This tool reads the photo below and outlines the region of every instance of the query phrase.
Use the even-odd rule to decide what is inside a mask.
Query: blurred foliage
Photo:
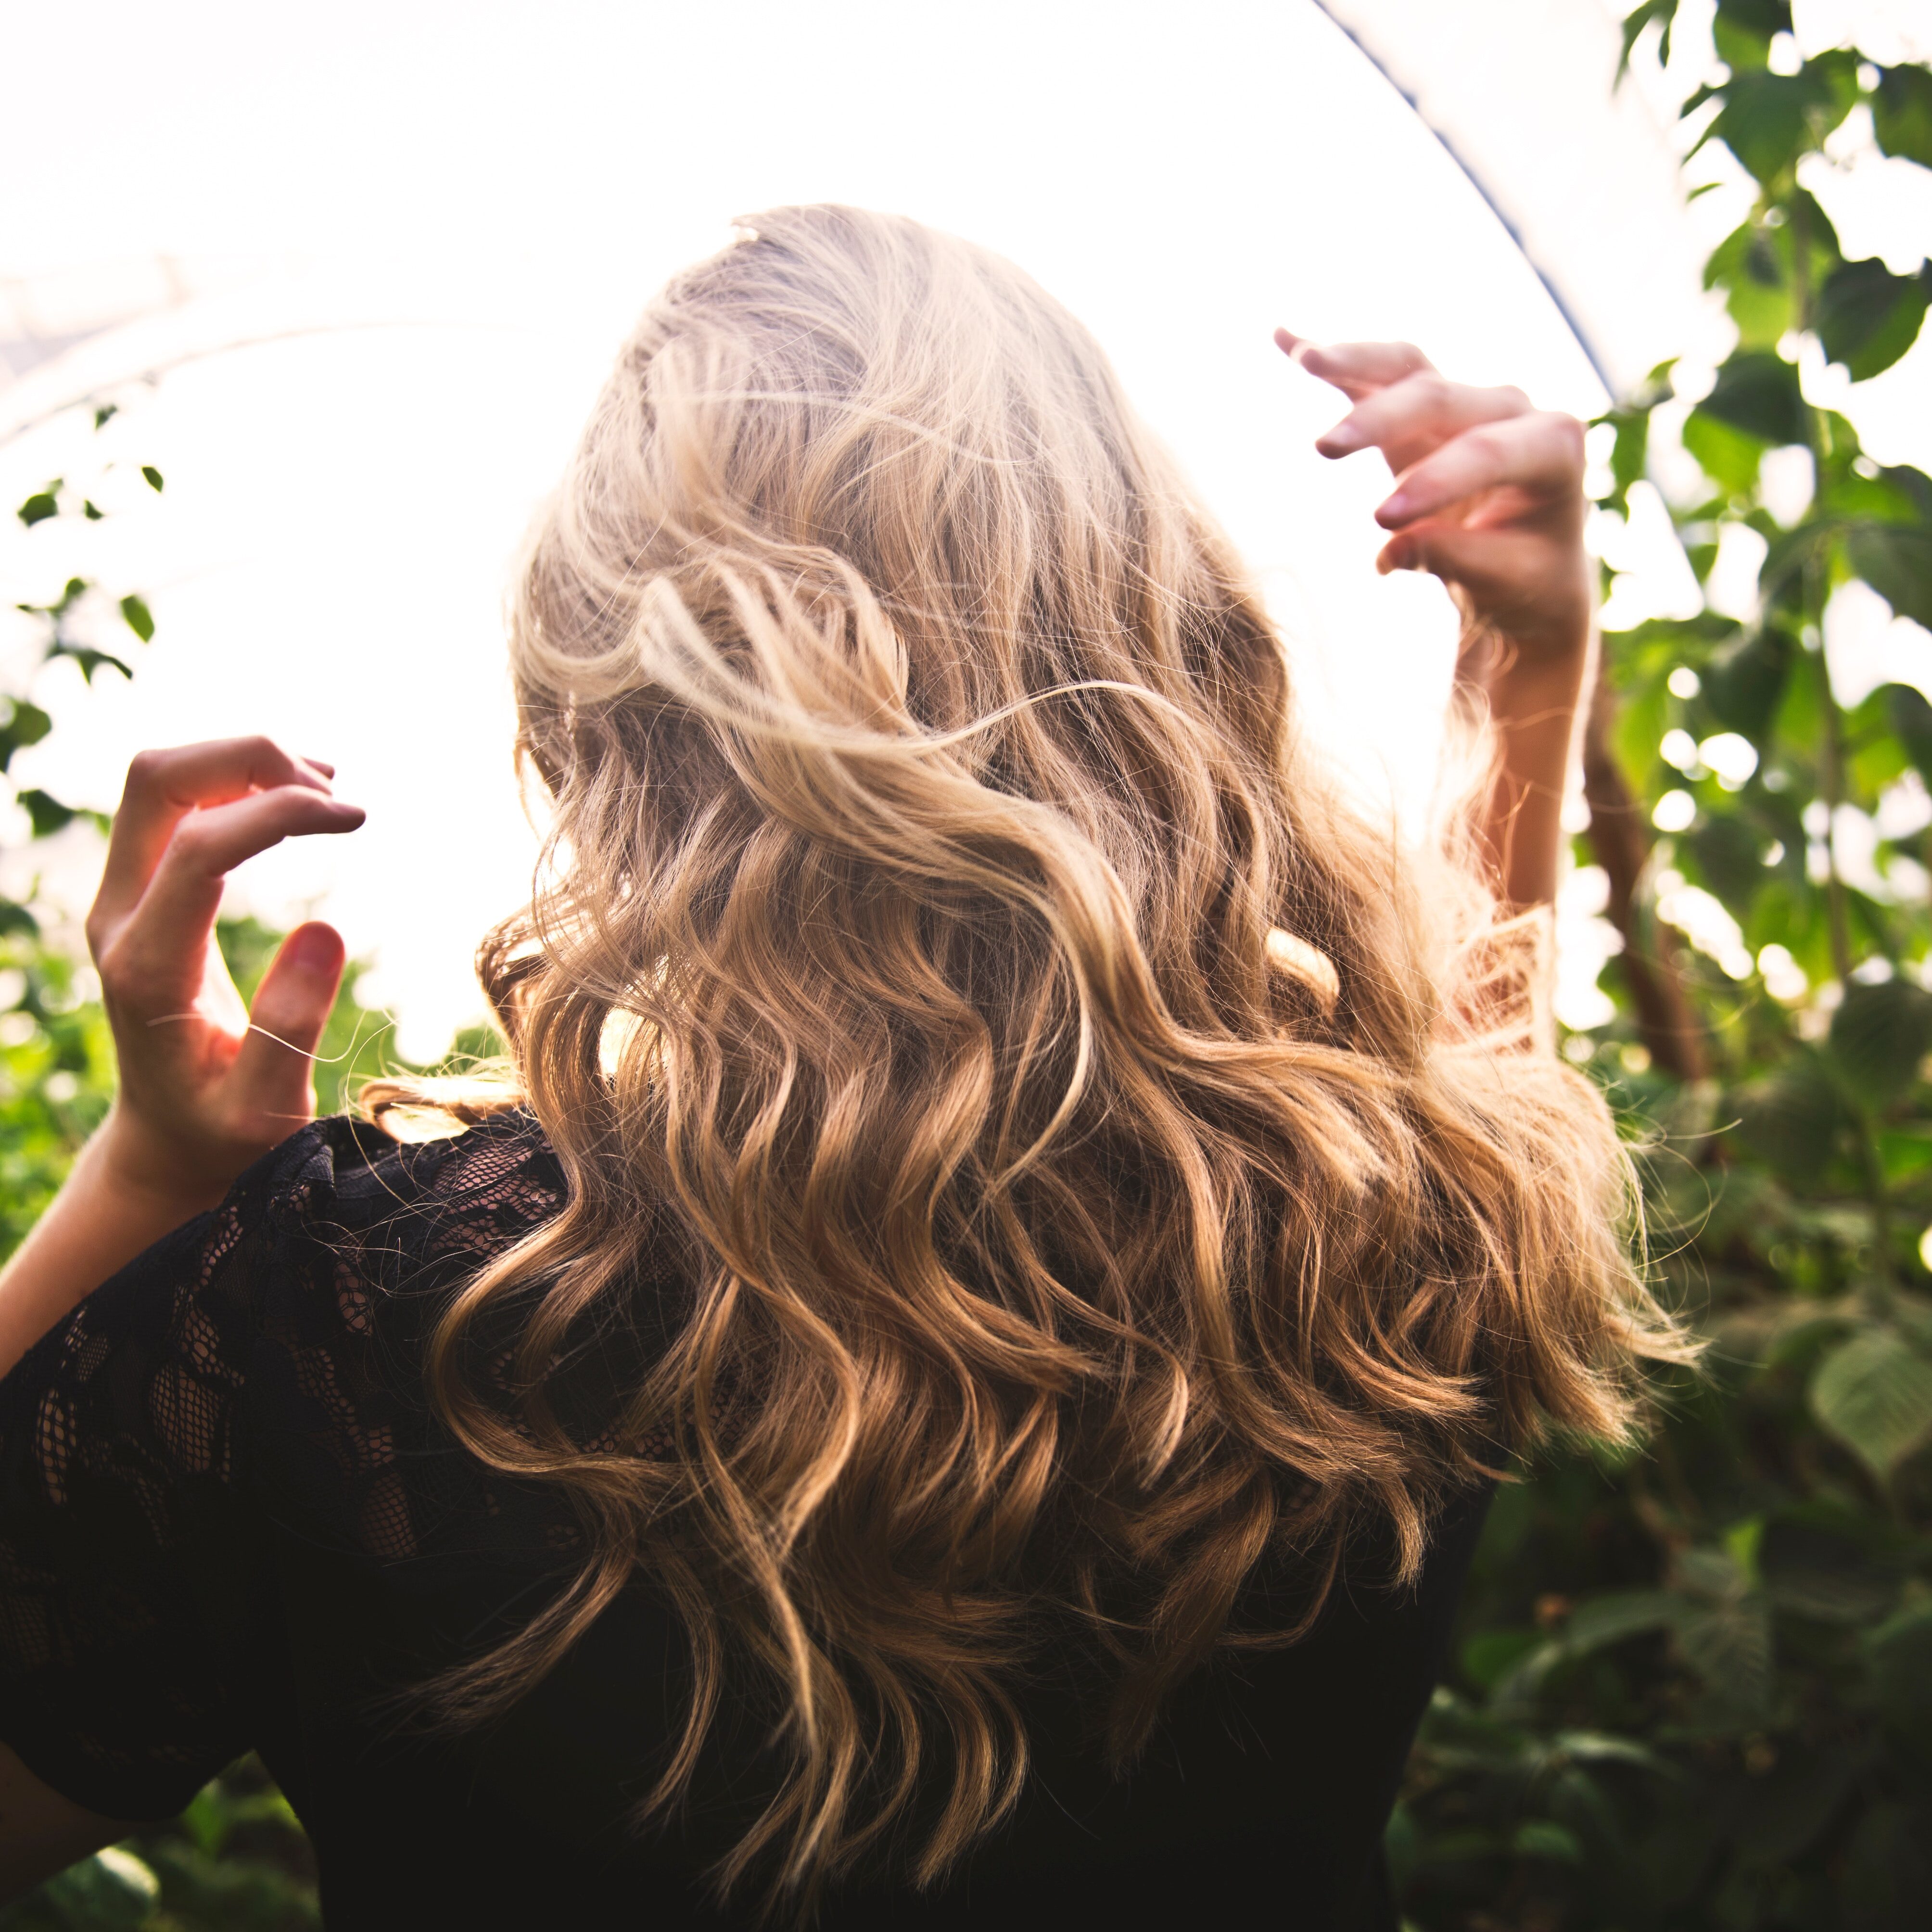
[[[1726,146],[1755,183],[1755,206],[1711,257],[1706,274],[1738,329],[1709,392],[1677,397],[1669,364],[1602,422],[1605,512],[1622,515],[1673,418],[1705,481],[1669,506],[1700,584],[1723,549],[1760,556],[1754,610],[1650,622],[1608,635],[1597,723],[1609,754],[1578,856],[1617,872],[1616,842],[1636,840],[1637,886],[1617,921],[1624,950],[1604,976],[1618,1017],[1565,1047],[1608,1087],[1647,1174],[1654,1274],[1711,1345],[1702,1370],[1665,1377],[1653,1437],[1641,1456],[1547,1458],[1498,1494],[1465,1603],[1452,1669],[1427,1718],[1388,1838],[1406,1918],[1420,1932],[1889,1932],[1932,1924],[1932,1294],[1919,1244],[1932,1215],[1932,998],[1928,974],[1932,706],[1916,688],[1886,685],[1847,704],[1828,674],[1822,642],[1828,600],[1860,581],[1901,615],[1932,624],[1932,479],[1867,458],[1849,422],[1808,399],[1797,365],[1808,339],[1859,382],[1892,365],[1918,336],[1932,275],[1844,257],[1832,226],[1807,188],[1827,136],[1863,108],[1882,152],[1932,166],[1932,72],[1876,65],[1850,48],[1797,59],[1786,0],[1719,0],[1713,34],[1723,75],[1684,104],[1698,142]],[[1647,0],[1626,22],[1626,58],[1649,26],[1671,31],[1676,0]]]
[[[106,1112],[113,1094],[115,1063],[110,1030],[76,933],[49,927],[32,866],[38,844],[82,822],[105,830],[106,818],[66,805],[38,788],[14,789],[26,816],[27,846],[7,855],[20,898],[0,896],[0,1260],[14,1250],[53,1196],[76,1152]],[[320,1925],[314,1858],[300,1824],[256,1758],[242,1760],[203,1789],[182,1816],[76,1865],[0,1912],[0,1932],[295,1932]],[[16,605],[39,622],[39,650],[29,651],[19,690],[0,692],[0,773],[9,776],[14,754],[49,736],[52,721],[30,694],[42,668],[58,658],[74,659],[90,683],[100,674],[134,675],[120,632],[148,643],[154,620],[138,593],[110,596],[92,578],[70,578],[53,603]],[[404,1065],[390,1049],[389,1020],[356,1000],[355,962],[318,1046],[315,1077],[322,1110],[342,1111],[363,1080]],[[238,988],[250,998],[282,935],[252,918],[220,921],[218,937]],[[93,498],[57,478],[20,504],[15,515],[27,530],[64,514],[101,520]],[[459,1036],[448,1058],[430,1072],[452,1072],[496,1051],[496,1036],[483,1028]],[[144,466],[141,475],[152,490],[164,487],[160,472]],[[95,410],[97,429],[113,410]]]

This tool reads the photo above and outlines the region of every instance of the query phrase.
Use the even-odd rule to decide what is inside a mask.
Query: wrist
[[[93,1291],[155,1241],[219,1200],[224,1190],[183,1174],[128,1109],[119,1102],[81,1152],[56,1198],[0,1272],[0,1374]]]
[[[1592,656],[1592,636],[1587,628],[1559,642],[1542,642],[1534,649],[1526,648],[1515,638],[1495,632],[1466,643],[1457,670],[1458,681],[1483,694],[1490,718],[1500,728],[1510,728],[1574,712],[1582,698]]]
[[[98,1162],[100,1177],[134,1210],[170,1228],[220,1202],[231,1177],[212,1172],[180,1136],[160,1134],[123,1096],[118,1096],[88,1150]]]

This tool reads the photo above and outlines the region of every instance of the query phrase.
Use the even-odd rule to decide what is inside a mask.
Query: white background
[[[1447,601],[1426,579],[1374,578],[1379,459],[1324,465],[1308,446],[1342,406],[1271,346],[1276,322],[1316,337],[1407,336],[1465,380],[1519,382],[1546,405],[1592,414],[1603,391],[1534,277],[1484,205],[1385,82],[1306,0],[1238,4],[821,5],[602,4],[32,8],[9,0],[0,15],[10,104],[0,125],[0,274],[57,291],[87,266],[176,256],[202,293],[0,390],[0,433],[88,384],[229,342],[255,344],[174,365],[98,438],[70,414],[0,445],[0,484],[10,505],[56,473],[85,480],[111,458],[104,524],[6,525],[0,564],[7,603],[52,596],[71,569],[148,592],[159,628],[130,686],[52,668],[35,692],[60,727],[14,773],[74,802],[111,806],[124,760],[139,746],[259,728],[339,765],[338,790],[370,811],[354,838],[287,847],[251,866],[236,898],[278,919],[317,908],[378,968],[363,990],[398,1007],[404,1052],[428,1056],[478,1004],[467,962],[478,932],[526,891],[532,842],[511,784],[499,607],[511,554],[634,312],[668,271],[726,240],[731,217],[784,202],[834,199],[905,212],[1010,254],[1088,322],[1259,572],[1292,643],[1316,734],[1407,808],[1425,792],[1452,641]],[[1888,457],[1928,453],[1923,347],[1867,436]],[[1897,185],[1863,191],[1892,245],[1926,208]],[[1548,0],[1598,58],[1615,40],[1595,0]],[[1665,555],[1648,594],[1661,607],[1685,594]],[[1654,297],[1680,313],[1693,298],[1674,267]],[[1499,35],[1482,69],[1488,96],[1513,44]],[[154,500],[128,466],[145,461],[167,476]],[[1580,141],[1602,116],[1578,94]],[[1680,205],[1655,199],[1654,221],[1682,222]],[[0,632],[17,668],[27,632]]]

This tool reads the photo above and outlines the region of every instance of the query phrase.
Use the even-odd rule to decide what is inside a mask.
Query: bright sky
[[[1315,336],[1404,335],[1466,380],[1518,382],[1547,405],[1594,413],[1602,393],[1549,300],[1490,212],[1384,82],[1306,0],[1195,6],[986,2],[967,12],[834,0],[821,5],[340,4],[329,10],[114,4],[0,11],[0,56],[16,80],[0,131],[0,278],[170,254],[233,285],[0,392],[0,434],[54,382],[134,370],[196,345],[285,336],[178,368],[96,439],[68,418],[0,446],[7,500],[110,456],[166,472],[161,500],[119,476],[126,516],[0,536],[6,602],[52,595],[74,568],[148,592],[160,628],[130,687],[50,672],[38,694],[61,727],[15,773],[76,802],[111,805],[126,758],[140,745],[261,728],[339,765],[338,789],[371,812],[353,840],[301,844],[257,861],[238,896],[274,918],[316,908],[379,966],[365,991],[398,1009],[403,1052],[430,1055],[478,1004],[467,961],[482,928],[526,891],[532,844],[510,785],[499,610],[510,553],[536,500],[551,484],[625,327],[665,273],[724,241],[731,216],[783,202],[835,198],[906,212],[1010,254],[1090,323],[1263,578],[1294,643],[1318,729],[1357,770],[1378,770],[1408,804],[1424,787],[1449,664],[1450,614],[1432,583],[1372,575],[1378,460],[1325,465],[1308,448],[1341,406],[1271,347],[1277,321]],[[1588,52],[1606,32],[1597,0],[1565,0]]]

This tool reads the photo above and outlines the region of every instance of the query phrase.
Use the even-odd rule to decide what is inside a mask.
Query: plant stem
[[[1703,1031],[1684,992],[1676,964],[1677,940],[1674,929],[1659,921],[1651,921],[1651,933],[1639,933],[1637,890],[1652,843],[1642,806],[1633,794],[1611,748],[1610,731],[1616,696],[1607,679],[1608,652],[1604,653],[1586,722],[1583,752],[1586,799],[1592,814],[1588,836],[1592,852],[1609,878],[1606,913],[1624,943],[1619,961],[1643,1042],[1658,1067],[1686,1081],[1702,1078],[1708,1070]]]
[[[1817,668],[1823,724],[1821,765],[1823,800],[1829,814],[1824,842],[1827,864],[1827,904],[1828,931],[1834,973],[1842,986],[1848,981],[1852,967],[1846,893],[1836,855],[1837,811],[1844,796],[1843,714],[1832,688],[1828,664],[1824,656],[1821,625]]]

